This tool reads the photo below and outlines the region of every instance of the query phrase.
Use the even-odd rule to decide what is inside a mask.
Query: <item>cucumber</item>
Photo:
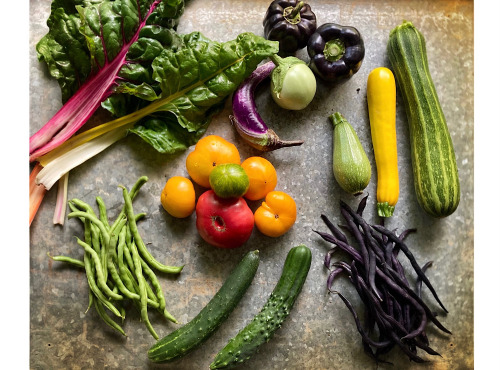
[[[420,206],[430,215],[440,218],[445,217],[453,213],[458,206],[460,199],[460,186],[454,148],[446,121],[429,70],[424,36],[409,22],[405,21],[390,32],[388,47],[388,54],[403,100],[409,124],[412,163],[415,189]]]
[[[268,300],[261,310],[246,327],[241,330],[216,356],[209,369],[218,369],[231,368],[236,366],[250,358],[257,350],[259,346],[271,339],[276,330],[280,328],[283,322],[288,316],[299,294],[306,279],[311,263],[311,252],[309,248],[304,245],[300,245],[291,249],[288,254],[284,265],[281,277],[278,282]]]
[[[228,277],[222,286],[210,301],[193,320],[156,342],[148,351],[148,358],[153,362],[168,362],[179,358],[187,354],[196,348],[209,338],[213,333],[234,309],[250,285],[256,273],[259,263],[259,252],[258,250],[248,252]]]

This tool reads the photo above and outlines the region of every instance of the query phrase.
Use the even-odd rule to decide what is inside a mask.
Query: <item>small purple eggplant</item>
[[[248,144],[257,149],[265,152],[274,150],[285,147],[296,146],[303,144],[303,140],[289,141],[282,141],[273,130],[268,128],[259,114],[255,103],[254,96],[255,90],[258,85],[269,76],[275,67],[275,64],[271,61],[260,66],[243,82],[233,95],[232,105],[233,113],[229,118],[239,134]]]

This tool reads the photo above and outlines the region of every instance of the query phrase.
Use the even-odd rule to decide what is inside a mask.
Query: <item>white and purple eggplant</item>
[[[228,116],[242,138],[251,146],[262,151],[271,151],[285,147],[298,146],[303,144],[303,140],[284,141],[280,139],[276,133],[266,125],[259,113],[254,98],[255,90],[260,83],[270,76],[275,67],[274,63],[270,61],[256,68],[252,74],[244,81],[234,93],[232,103],[233,115]]]

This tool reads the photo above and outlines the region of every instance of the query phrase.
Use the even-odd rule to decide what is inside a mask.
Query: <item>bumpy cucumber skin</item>
[[[312,258],[310,249],[304,245],[300,245],[291,249],[287,256],[280,279],[266,303],[258,314],[253,318],[251,322],[234,337],[228,343],[216,356],[210,367],[211,370],[218,369],[225,369],[234,368],[251,357],[257,350],[260,345],[269,341],[277,330],[288,316],[300,292],[308,274],[310,267]]]
[[[222,286],[210,301],[193,320],[156,342],[148,351],[148,358],[153,362],[169,362],[177,359],[187,354],[207,340],[234,309],[250,285],[256,273],[259,263],[259,253],[257,250],[248,252],[228,277]]]
[[[454,212],[458,206],[460,199],[460,187],[455,154],[450,134],[429,70],[424,36],[411,23],[405,21],[391,31],[388,44],[388,54],[402,97],[409,123],[412,163],[415,188],[418,202],[427,213],[435,217],[440,218],[448,216]]]

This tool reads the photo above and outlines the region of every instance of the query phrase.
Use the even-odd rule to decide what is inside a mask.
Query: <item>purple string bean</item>
[[[425,362],[423,358],[418,355],[417,350],[422,350],[428,354],[440,356],[440,354],[429,346],[429,341],[425,332],[428,322],[432,322],[438,328],[446,333],[452,334],[437,318],[436,314],[424,302],[421,296],[422,282],[430,289],[434,297],[446,314],[446,309],[440,300],[425,273],[431,262],[420,267],[404,240],[417,229],[406,229],[398,235],[382,225],[371,225],[362,217],[367,201],[367,197],[363,197],[355,211],[341,200],[340,212],[346,224],[337,227],[322,213],[321,218],[332,234],[314,230],[322,239],[334,246],[327,251],[323,264],[330,270],[326,283],[328,291],[338,294],[354,318],[358,332],[360,333],[364,350],[371,357],[381,363],[380,356],[387,353],[395,346],[399,346],[411,360],[417,362]],[[364,327],[354,308],[346,297],[332,289],[335,278],[346,271],[365,309]],[[417,275],[414,290],[410,287],[405,270],[398,257],[400,250],[411,263],[412,271]],[[350,257],[350,264],[342,261],[332,262],[332,257],[337,248]],[[356,243],[358,248],[353,247],[341,229],[347,231]],[[371,335],[378,335],[378,339],[372,339]]]

